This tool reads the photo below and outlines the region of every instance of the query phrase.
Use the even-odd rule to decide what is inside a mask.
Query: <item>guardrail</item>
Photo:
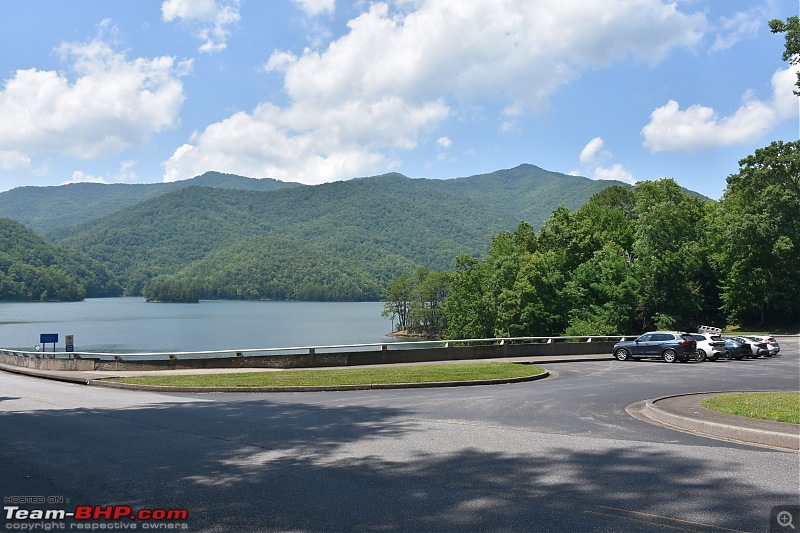
[[[529,355],[556,355],[602,353],[610,353],[610,344],[636,335],[615,336],[573,336],[517,337],[442,340],[423,340],[377,343],[199,351],[128,353],[79,352],[43,352],[8,349],[0,349],[0,363],[54,370],[116,370],[136,368],[142,369],[236,367],[276,367],[343,366],[367,364],[506,357]]]
[[[353,348],[360,349],[378,348],[382,351],[412,347],[417,348],[423,347],[446,348],[469,345],[485,345],[528,344],[537,343],[552,344],[558,342],[593,342],[613,340],[615,342],[637,337],[636,335],[614,336],[580,336],[514,337],[467,339],[402,341],[387,343],[369,343],[268,348],[197,351],[149,352],[116,353],[94,352],[58,352],[28,351],[9,349],[0,349],[0,354],[37,358],[86,359],[111,359],[119,361],[134,360],[146,358],[183,359],[218,357],[240,357],[261,356],[270,354],[285,355],[295,353],[305,353],[312,355],[319,353],[335,353],[340,351],[351,352]]]

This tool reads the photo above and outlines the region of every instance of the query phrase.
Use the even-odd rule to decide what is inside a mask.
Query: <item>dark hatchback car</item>
[[[670,363],[677,361],[685,362],[696,356],[696,341],[686,333],[667,331],[646,332],[633,341],[622,341],[615,344],[612,353],[617,360],[623,361],[642,358],[658,358]]]
[[[739,338],[722,338],[725,342],[725,353],[726,359],[732,359],[741,360],[747,357],[751,357],[752,351],[750,344]]]

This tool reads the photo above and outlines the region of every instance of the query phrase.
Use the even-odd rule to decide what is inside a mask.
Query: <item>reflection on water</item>
[[[32,351],[42,333],[59,333],[59,343],[55,350],[64,350],[64,335],[74,335],[75,351],[116,353],[221,350],[390,342],[391,322],[380,316],[384,304],[377,302],[287,302],[265,301],[203,301],[197,304],[146,303],[143,298],[108,298],[62,303],[39,302],[31,303],[0,303],[0,347]]]

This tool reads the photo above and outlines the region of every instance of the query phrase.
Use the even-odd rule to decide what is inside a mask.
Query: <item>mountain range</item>
[[[213,172],[180,182],[140,185],[69,184],[56,187],[24,187],[0,193],[0,216],[18,221],[39,234],[49,245],[84,255],[111,271],[126,294],[139,295],[152,280],[193,280],[205,288],[203,294],[227,298],[377,300],[386,282],[420,267],[446,271],[453,268],[455,258],[461,255],[481,256],[490,246],[492,237],[502,230],[513,230],[523,220],[539,228],[559,204],[574,210],[600,190],[621,182],[601,181],[546,171],[528,163],[514,168],[474,176],[440,180],[411,178],[395,173],[311,186],[268,179],[255,179]]]

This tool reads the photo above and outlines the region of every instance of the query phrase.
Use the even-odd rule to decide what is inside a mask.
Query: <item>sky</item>
[[[209,170],[312,184],[397,172],[413,178],[453,178],[484,173],[528,163],[556,172],[632,183],[666,177],[713,199],[722,197],[728,175],[738,172],[738,161],[776,140],[795,141],[800,137],[800,99],[792,93],[797,69],[781,59],[785,36],[770,33],[768,20],[798,15],[798,0],[729,1],[725,0],[391,0],[0,0],[0,191],[28,185],[51,186],[74,182],[147,183],[188,179]]]

